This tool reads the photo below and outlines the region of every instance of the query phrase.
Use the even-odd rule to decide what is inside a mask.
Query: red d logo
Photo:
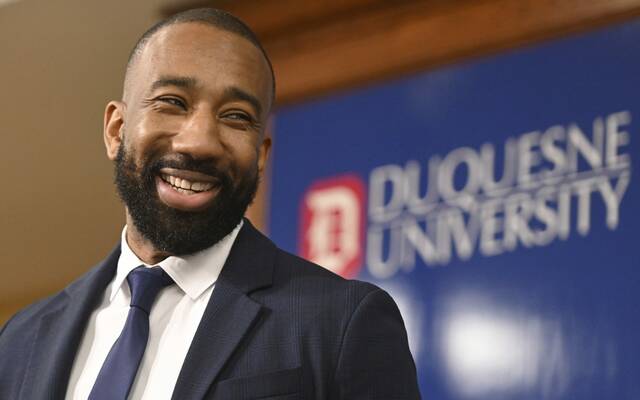
[[[301,223],[299,252],[301,256],[330,270],[346,278],[356,277],[363,262],[363,235],[365,220],[365,187],[361,179],[355,175],[344,175],[315,182],[306,192],[301,207]]]

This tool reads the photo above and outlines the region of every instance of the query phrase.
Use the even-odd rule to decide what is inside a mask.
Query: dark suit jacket
[[[323,399],[419,399],[415,367],[408,349],[406,334],[398,309],[389,295],[371,284],[345,280],[322,268],[282,251],[246,221],[222,271],[182,367],[172,398],[180,400],[211,399],[260,399],[264,400]],[[0,400],[30,400],[63,399],[75,355],[89,316],[102,298],[105,288],[114,276],[120,251],[117,247],[104,261],[62,291],[19,312],[0,330]]]

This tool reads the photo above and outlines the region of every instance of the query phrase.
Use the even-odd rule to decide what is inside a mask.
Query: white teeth
[[[175,190],[181,193],[189,194],[193,194],[193,192],[200,192],[210,190],[214,185],[213,183],[203,182],[193,182],[170,175],[166,174],[162,174],[162,179],[169,183],[173,186]]]
[[[191,188],[191,182],[184,179],[176,178],[175,186],[180,187],[180,188],[190,190]]]

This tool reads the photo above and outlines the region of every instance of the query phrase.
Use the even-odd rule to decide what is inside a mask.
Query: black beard
[[[138,174],[134,159],[130,158],[122,143],[119,148],[115,164],[115,183],[120,197],[125,204],[137,230],[159,251],[179,256],[197,252],[213,245],[229,234],[240,222],[247,208],[253,200],[259,183],[257,168],[234,185],[233,179],[226,173],[215,168],[212,161],[200,161],[184,155],[144,162],[142,170]],[[217,178],[219,182],[218,194],[212,204],[205,210],[194,212],[184,211],[167,206],[159,199],[156,188],[156,177],[160,177],[160,169],[166,167],[201,172]]]

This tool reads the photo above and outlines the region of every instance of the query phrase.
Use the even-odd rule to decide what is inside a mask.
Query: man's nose
[[[180,132],[173,137],[172,142],[173,151],[178,153],[189,154],[195,159],[201,159],[214,158],[220,155],[223,151],[224,146],[221,140],[218,123],[215,114],[209,111],[202,110],[198,112],[194,112],[184,123],[181,128]]]

